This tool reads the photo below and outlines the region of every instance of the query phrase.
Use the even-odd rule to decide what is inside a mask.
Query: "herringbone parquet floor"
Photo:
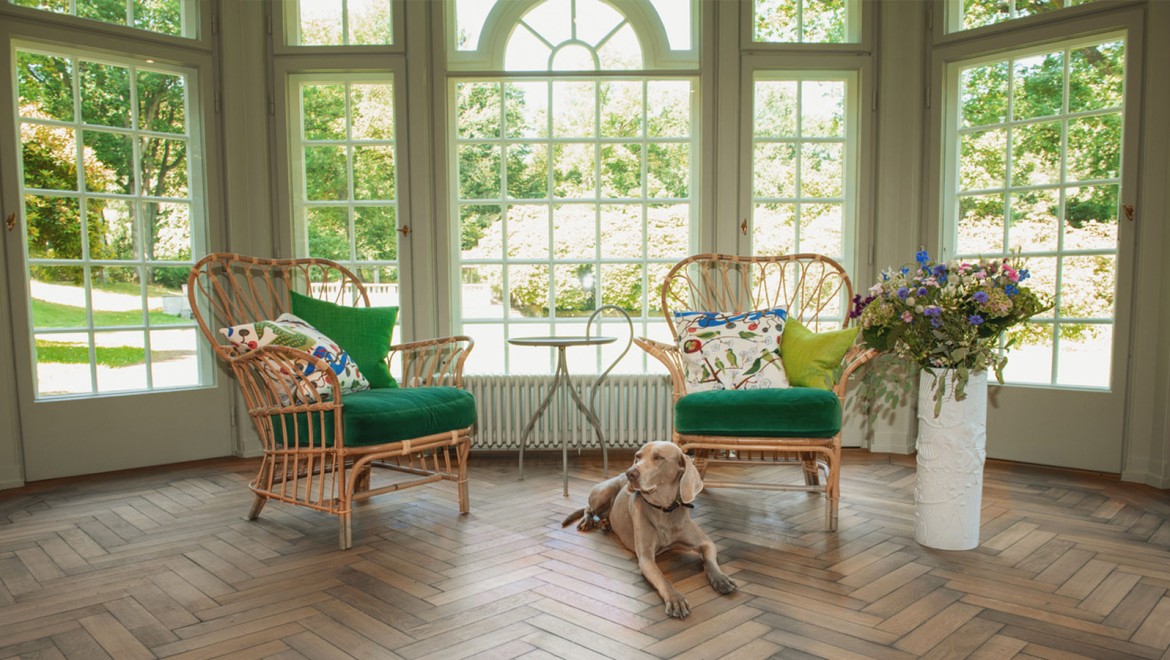
[[[981,547],[961,553],[925,549],[912,540],[914,459],[853,451],[846,454],[839,532],[821,531],[821,499],[801,493],[712,490],[700,496],[694,516],[719,546],[721,563],[741,587],[735,595],[719,596],[707,585],[696,555],[678,552],[659,559],[694,610],[685,621],[671,620],[627,553],[609,535],[560,528],[560,521],[601,477],[599,456],[571,458],[571,498],[562,499],[559,456],[529,460],[528,480],[517,482],[515,456],[472,454],[472,514],[457,516],[453,487],[437,483],[376,499],[356,512],[353,549],[337,552],[335,519],[309,511],[271,503],[257,522],[244,522],[253,462],[226,460],[51,482],[0,493],[0,657],[130,658],[171,657],[547,658],[962,657],[1170,657],[1170,493],[1090,475],[992,463],[986,469]],[[628,466],[629,456],[614,454],[613,465]]]

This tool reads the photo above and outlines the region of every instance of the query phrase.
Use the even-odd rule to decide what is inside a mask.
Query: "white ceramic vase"
[[[966,398],[960,402],[954,399],[952,373],[948,370],[936,370],[939,379],[945,379],[946,391],[939,414],[935,417],[935,376],[925,372],[921,373],[918,409],[917,466],[915,490],[915,540],[924,546],[945,550],[969,550],[979,546],[980,521],[983,475],[986,446],[987,372],[972,373],[965,389]]]

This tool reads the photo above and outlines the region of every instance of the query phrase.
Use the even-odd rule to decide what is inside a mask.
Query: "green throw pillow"
[[[303,319],[338,344],[354,360],[372,388],[398,387],[397,382],[390,373],[385,359],[392,344],[392,334],[398,311],[398,307],[356,307],[344,306],[313,298],[290,291],[292,313]]]
[[[814,333],[794,319],[789,319],[785,327],[781,345],[781,358],[790,383],[793,387],[808,387],[829,390],[835,385],[839,368],[846,353],[854,343],[859,331],[859,326],[828,332]]]

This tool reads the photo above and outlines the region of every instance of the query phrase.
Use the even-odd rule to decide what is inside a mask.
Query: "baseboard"
[[[1150,461],[1148,470],[1132,469],[1124,470],[1121,474],[1121,481],[1140,483],[1161,489],[1170,489],[1170,463],[1164,461],[1160,463],[1156,461]]]
[[[0,465],[0,490],[6,489],[17,488],[26,485],[19,462]]]
[[[907,436],[906,432],[886,431],[874,431],[869,446],[869,450],[876,453],[911,454],[915,452],[915,438]]]

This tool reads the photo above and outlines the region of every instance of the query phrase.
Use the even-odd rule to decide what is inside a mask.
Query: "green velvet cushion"
[[[397,383],[391,374],[385,360],[392,342],[392,334],[398,311],[398,307],[356,307],[344,306],[298,294],[290,291],[291,311],[337,343],[354,361],[372,388],[398,387]]]
[[[465,428],[475,423],[477,416],[474,396],[462,389],[450,387],[418,387],[373,389],[343,395],[342,419],[345,447],[355,447],[373,445],[410,439]],[[293,414],[272,418],[277,439],[281,440],[285,431],[293,432]],[[298,444],[307,445],[306,414],[296,413]],[[333,412],[326,413],[324,434],[327,447],[333,443]],[[313,420],[320,420],[320,415],[314,413]],[[314,428],[315,435],[321,430]]]
[[[697,435],[759,437],[830,438],[839,432],[842,424],[842,410],[839,398],[830,391],[815,388],[794,387],[745,390],[719,390],[699,392],[686,395],[676,402],[674,425],[679,433]]]
[[[809,387],[829,390],[836,384],[841,363],[846,353],[855,342],[860,326],[833,331],[816,333],[809,330],[796,320],[789,320],[784,332],[781,345],[781,358],[790,384],[795,387]]]

